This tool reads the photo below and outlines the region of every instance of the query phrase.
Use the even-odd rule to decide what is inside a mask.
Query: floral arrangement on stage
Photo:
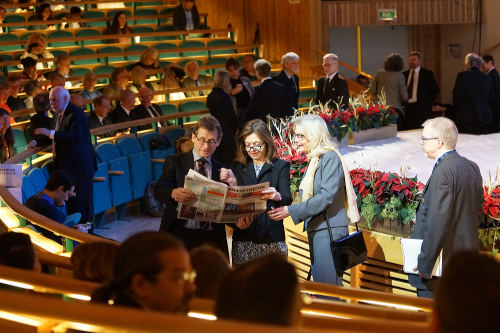
[[[500,243],[500,218],[499,214],[500,208],[500,183],[498,180],[498,169],[494,182],[491,181],[491,175],[489,185],[483,187],[484,201],[483,208],[484,218],[479,227],[479,237],[482,247],[487,248],[491,248],[494,255],[498,254]]]
[[[366,229],[371,229],[373,224],[382,223],[385,221],[394,222],[399,226],[408,225],[414,220],[418,204],[424,184],[418,181],[416,177],[411,178],[391,172],[384,172],[359,168],[350,171],[353,186],[357,195],[358,208],[363,219],[366,224]]]

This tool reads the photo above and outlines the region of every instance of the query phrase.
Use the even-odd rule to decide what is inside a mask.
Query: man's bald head
[[[54,112],[59,113],[63,112],[65,109],[70,100],[70,95],[68,91],[68,90],[63,87],[59,86],[57,86],[51,90],[49,97],[51,106]]]
[[[138,95],[140,101],[143,106],[147,107],[151,105],[151,103],[153,96],[153,92],[150,88],[146,87],[144,87],[140,89]]]

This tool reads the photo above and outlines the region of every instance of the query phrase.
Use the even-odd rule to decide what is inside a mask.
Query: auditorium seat
[[[87,22],[86,25],[88,27],[107,27],[107,24],[105,20],[105,14],[101,12],[95,11],[87,11],[82,14],[82,18],[86,19],[91,18],[100,18],[104,19],[101,21],[91,22]]]
[[[53,49],[55,50],[51,50],[52,56],[53,54],[54,58],[56,58],[60,55],[68,55],[68,53],[63,50],[57,49]]]
[[[209,47],[220,46],[230,46],[234,47],[235,45],[234,41],[227,39],[215,39],[217,40],[212,40],[207,43],[208,48]],[[209,53],[210,56],[224,54],[233,54],[237,53],[237,50],[233,48],[227,48],[229,49],[215,50],[210,50]]]
[[[134,12],[134,16],[138,17],[145,16],[153,16],[158,15],[157,11],[154,9],[151,8],[147,9],[136,9]],[[136,19],[135,21],[135,25],[156,24],[157,24],[157,19],[153,18],[148,18],[144,19]]]
[[[165,160],[166,156],[173,155],[175,151],[174,146],[166,149],[151,149],[151,140],[154,136],[159,135],[156,133],[149,133],[144,135],[139,138],[141,145],[144,151],[151,151],[151,159],[156,160]],[[163,168],[163,162],[156,162],[152,161],[152,170],[153,180],[158,180],[162,174]]]
[[[70,56],[93,55],[97,54],[96,53],[93,49],[85,48],[81,48],[70,51]],[[79,59],[71,60],[71,64],[74,65],[80,65],[97,64],[98,60],[95,58],[90,58],[88,59]]]
[[[28,174],[29,180],[30,178],[31,183],[37,192],[42,192],[45,187],[47,180],[44,175],[42,171],[38,168],[33,168]]]
[[[17,154],[25,150],[26,150],[27,146],[28,145],[25,137],[23,132],[21,130],[12,128],[12,133],[15,141],[13,145],[16,153]]]
[[[88,68],[73,68],[72,71],[73,71],[73,75],[76,76],[81,76],[85,75],[85,73],[92,71]]]
[[[150,33],[154,32],[154,28],[147,26],[139,26],[135,27],[131,27],[134,34]],[[139,40],[141,42],[152,42],[159,41],[166,38],[164,38],[160,36],[144,36],[146,37],[141,36]]]
[[[207,61],[207,66],[214,65],[225,65],[226,61],[227,63],[227,58],[212,58]],[[219,68],[211,69],[212,75],[215,75],[218,71],[225,70],[225,67],[221,67]]]
[[[122,49],[120,47],[114,46],[107,46],[105,47],[100,48],[97,50],[97,54],[114,53],[123,53]],[[112,62],[120,62],[125,61],[125,57],[123,55],[121,56],[108,56],[101,58],[99,58],[99,62],[104,63],[107,65]]]
[[[170,24],[171,25],[164,25],[160,26],[155,30],[158,32],[171,31],[175,31],[175,30],[174,26]],[[161,40],[177,40],[181,39],[181,37],[177,35],[178,36],[175,35],[171,36],[165,36],[161,37]]]
[[[33,185],[29,176],[27,175],[26,175],[22,177],[22,185],[21,189],[23,204],[32,196],[36,194],[37,192],[34,185]]]
[[[147,184],[152,180],[151,155],[149,151],[143,151],[143,150],[137,138],[129,137],[118,140],[116,145],[122,156],[127,157],[129,163],[131,179],[133,200],[143,198]]]
[[[10,15],[6,15],[3,22],[6,23],[13,23],[26,22],[26,20],[24,16],[16,14],[8,14]],[[17,30],[24,30],[28,27],[24,26],[20,26],[12,26],[7,28],[7,29],[9,32]]]
[[[168,115],[177,114],[178,112],[178,110],[176,106],[172,104],[166,103],[164,104],[160,104],[160,107],[162,115]],[[177,125],[179,119],[171,119],[173,120],[168,120],[168,124],[171,125]],[[181,121],[179,125],[183,125]]]
[[[106,65],[102,65],[104,66],[98,66],[93,69],[93,72],[98,75],[103,74],[111,74],[111,72],[117,67]],[[98,78],[98,83],[109,83],[109,79],[107,78],[100,78],[99,80]]]
[[[133,45],[126,47],[125,50],[126,53],[130,52],[139,51],[143,51],[147,49],[148,47],[144,45]],[[139,61],[140,59],[140,54],[136,54],[138,55],[127,55],[126,58],[129,61]]]
[[[97,36],[95,40],[87,40],[87,39],[79,41],[81,47],[85,47],[85,46],[101,44],[104,42],[101,38],[101,34],[98,30],[94,29],[81,29],[75,32],[76,41],[77,40],[81,37]]]
[[[0,42],[4,42],[19,41],[19,37],[16,35],[8,33],[2,33],[4,34],[0,34]],[[24,50],[24,49],[21,44],[16,44],[12,45],[2,45],[1,47],[3,51],[19,51]],[[1,60],[4,61],[6,60]]]
[[[180,53],[176,51],[172,52],[167,51],[173,49],[177,49],[177,45],[176,45],[172,43],[159,43],[152,46],[157,49],[159,52],[159,57],[160,59],[164,59],[180,57]]]
[[[74,38],[73,33],[68,31],[62,30],[58,31],[55,31],[48,34],[48,39],[63,38],[73,38],[73,41],[50,42],[49,41],[48,46],[56,48],[59,47],[67,47],[76,46],[76,44]]]
[[[112,207],[109,178],[108,171],[107,163],[99,163],[94,177],[98,177],[106,179],[103,181],[95,181],[93,185],[93,199],[95,219],[95,227],[99,228],[103,218],[106,211]]]
[[[182,114],[182,112],[196,111],[200,110],[207,109],[207,105],[203,102],[199,101],[186,101],[188,102],[183,102],[179,104],[179,110]],[[197,115],[195,116],[183,117],[183,122],[184,124],[188,122],[194,122],[196,121],[204,115]],[[207,115],[209,113],[208,109],[207,111]]]
[[[181,49],[186,48],[200,48],[205,47],[204,43],[200,41],[189,40],[181,43],[180,47]],[[193,57],[208,56],[208,51],[204,50],[200,51],[183,51],[182,54],[183,57]]]
[[[165,134],[168,138],[170,142],[173,147],[176,147],[176,141],[180,138],[184,136],[186,132],[185,128],[175,128],[166,132]]]

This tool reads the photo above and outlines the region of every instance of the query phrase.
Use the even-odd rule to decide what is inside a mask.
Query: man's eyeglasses
[[[195,280],[197,276],[197,272],[193,270],[189,272],[184,272],[177,274],[174,275],[174,281],[180,285],[183,285],[188,282],[193,283],[194,283]]]
[[[195,136],[197,140],[201,145],[201,146],[208,145],[210,147],[211,147],[215,146],[216,142],[215,140],[211,139],[207,140],[203,138],[199,138],[196,136]]]
[[[422,145],[425,141],[430,140],[435,140],[440,138],[435,137],[427,138],[423,136],[420,138],[420,142]]]
[[[248,151],[253,151],[258,152],[262,151],[264,147],[264,143],[259,144],[245,145],[245,149]]]
[[[302,140],[306,137],[304,135],[300,134],[295,134],[292,136],[294,140]]]

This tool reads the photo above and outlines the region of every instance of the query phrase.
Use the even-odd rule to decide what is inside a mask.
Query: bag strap
[[[323,214],[323,216],[327,223],[328,230],[330,241],[331,244],[333,241],[333,237],[330,224],[329,220],[327,216],[326,211],[324,211]]]

